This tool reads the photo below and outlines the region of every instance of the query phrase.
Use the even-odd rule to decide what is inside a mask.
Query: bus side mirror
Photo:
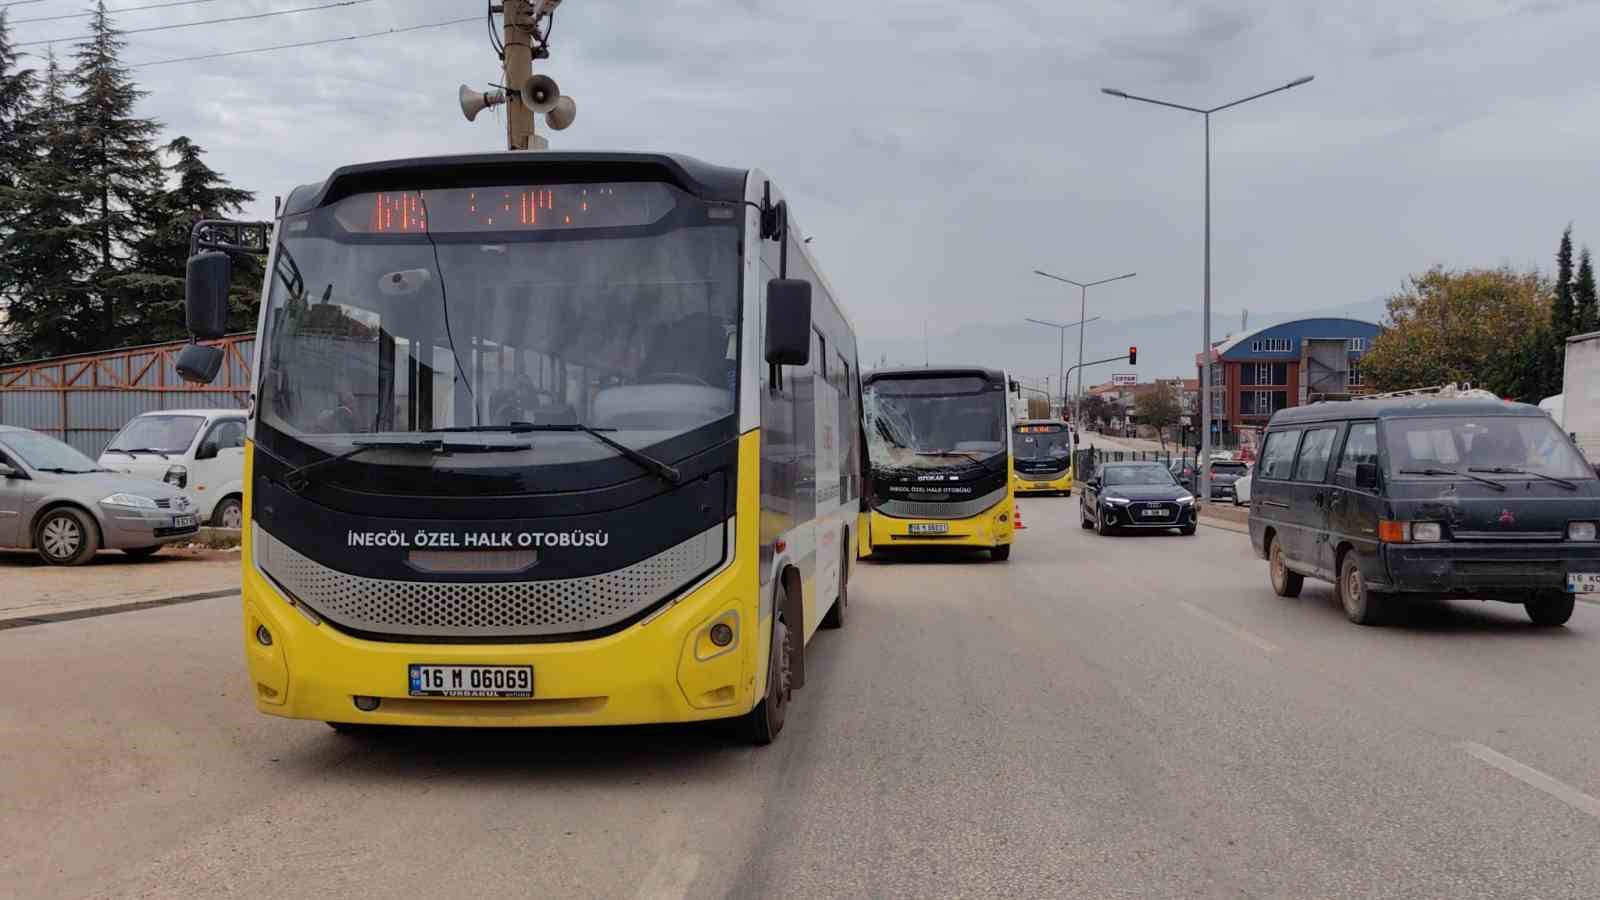
[[[1355,470],[1355,486],[1360,489],[1375,490],[1378,485],[1377,465],[1370,463],[1357,463]]]
[[[185,381],[200,384],[208,384],[214,381],[219,373],[224,359],[224,352],[221,348],[191,343],[187,345],[180,351],[175,364],[176,373]]]
[[[210,340],[222,337],[226,332],[228,295],[231,282],[231,260],[225,252],[209,251],[194,255],[187,261],[185,291],[186,328],[196,340]]]
[[[806,280],[775,278],[768,281],[766,318],[765,359],[771,366],[802,366],[808,364],[811,345],[811,284]]]

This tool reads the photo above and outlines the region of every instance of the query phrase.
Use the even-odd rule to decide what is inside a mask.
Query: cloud
[[[1197,323],[1202,270],[1202,128],[1198,116],[1102,96],[1103,86],[1211,106],[1311,73],[1314,83],[1218,114],[1213,122],[1214,301],[1218,315],[1236,319],[1242,308],[1282,313],[1368,302],[1428,265],[1543,264],[1564,224],[1575,220],[1578,239],[1600,243],[1600,225],[1582,218],[1600,204],[1591,161],[1600,155],[1600,78],[1588,63],[1600,6],[1562,0],[1303,3],[1170,0],[1082,3],[981,0],[686,0],[672,4],[567,0],[557,15],[552,58],[543,65],[580,104],[577,125],[551,139],[554,146],[676,150],[726,164],[760,166],[787,188],[825,269],[872,349],[920,336],[924,318],[934,336],[1007,326],[1024,341],[1024,317],[1075,314],[1075,297],[1029,272],[1041,266],[1086,279],[1137,269],[1139,278],[1092,294],[1091,316]],[[350,161],[500,148],[503,121],[490,112],[469,125],[454,107],[457,83],[486,87],[499,77],[484,25],[478,24],[220,60],[138,69],[146,112],[211,150],[212,164],[261,197],[257,213],[269,212],[272,198]],[[128,37],[127,62],[139,62],[399,27],[480,13],[479,0],[387,0],[347,8]],[[303,0],[242,0],[118,16],[128,28],[304,6]],[[81,21],[18,26],[18,40],[82,34]]]

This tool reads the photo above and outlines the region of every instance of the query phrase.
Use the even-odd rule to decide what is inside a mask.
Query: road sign
[[[1131,386],[1138,384],[1138,375],[1135,373],[1120,373],[1111,375],[1111,384],[1119,386]]]

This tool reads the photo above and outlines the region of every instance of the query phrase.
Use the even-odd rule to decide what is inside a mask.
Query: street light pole
[[[1034,273],[1054,280],[1080,287],[1080,321],[1084,320],[1086,313],[1086,295],[1087,288],[1115,281],[1135,277],[1137,273],[1130,273],[1087,283],[1080,282],[1039,270],[1034,270]],[[1078,422],[1081,415],[1082,393],[1082,375],[1084,344],[1083,330],[1080,330],[1080,337],[1077,369],[1079,373],[1078,389],[1074,412],[1074,427],[1081,427]],[[1066,391],[1063,382],[1063,412],[1065,407]]]
[[[1201,377],[1201,451],[1197,466],[1198,494],[1202,502],[1210,502],[1209,460],[1211,449],[1211,369],[1212,363],[1211,318],[1210,127],[1210,114],[1310,82],[1315,76],[1304,76],[1286,84],[1208,109],[1194,107],[1131,94],[1118,89],[1102,88],[1102,94],[1201,114],[1204,121],[1205,166],[1204,187],[1204,278],[1203,301],[1203,339]]]
[[[1055,322],[1031,318],[1026,318],[1026,321],[1051,327],[1057,328],[1060,333],[1058,360],[1058,376],[1061,393],[1060,411],[1065,412],[1066,391],[1065,387],[1066,383],[1065,376],[1066,370],[1064,366],[1064,344],[1065,330],[1074,327],[1080,327],[1080,336],[1082,332],[1081,326],[1093,321],[1098,321],[1099,316],[1088,319],[1081,319],[1077,322],[1064,324]]]

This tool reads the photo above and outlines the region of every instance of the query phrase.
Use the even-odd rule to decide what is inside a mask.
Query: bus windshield
[[[321,452],[291,454],[303,460],[346,452],[369,435],[411,434],[527,423],[555,428],[581,425],[609,431],[607,436],[636,450],[693,432],[702,438],[678,457],[732,435],[738,367],[739,282],[737,218],[664,184],[638,183],[510,190],[468,189],[361,195],[286,221],[270,292],[261,379],[263,448],[281,457],[297,443]],[[585,434],[541,434],[537,453],[363,454],[329,468],[332,481],[380,461],[388,468],[463,469],[480,476],[505,476],[505,470],[594,460],[616,452]],[[596,219],[571,221],[580,208]],[[504,443],[504,437],[490,434],[475,439]]]
[[[1071,436],[1065,427],[1057,425],[1022,425],[1014,429],[1013,454],[1017,460],[1058,460],[1066,458],[1071,455]]]
[[[865,430],[871,464],[877,469],[963,467],[986,462],[1006,452],[1004,390],[993,389],[985,378],[974,376],[885,378],[872,381],[864,393]]]

